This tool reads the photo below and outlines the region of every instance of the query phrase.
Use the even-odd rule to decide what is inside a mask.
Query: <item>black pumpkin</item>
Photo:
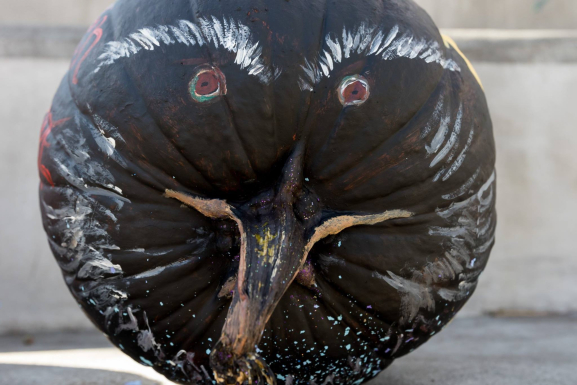
[[[397,359],[420,346],[446,325],[472,294],[495,240],[495,152],[490,118],[481,85],[473,69],[450,39],[442,37],[426,13],[408,0],[306,1],[120,0],[97,20],[82,40],[42,127],[39,159],[41,208],[49,243],[72,294],[92,321],[124,352],[177,382],[199,384],[219,383],[358,384],[369,380]]]

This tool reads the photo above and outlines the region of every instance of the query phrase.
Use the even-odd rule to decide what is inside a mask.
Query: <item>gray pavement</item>
[[[577,317],[552,317],[548,318],[483,318],[457,319],[438,336],[410,355],[397,361],[370,385],[561,385],[577,385]]]
[[[408,356],[400,359],[373,381],[372,385],[577,385],[577,316],[505,318],[459,318],[428,343]],[[95,333],[56,333],[34,336],[0,336],[0,385],[148,385],[164,383],[147,368],[134,365],[121,353],[110,345],[102,335]],[[49,353],[50,360],[46,361],[45,351]]]

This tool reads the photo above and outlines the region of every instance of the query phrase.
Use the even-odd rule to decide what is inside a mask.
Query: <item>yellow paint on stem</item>
[[[265,257],[265,259],[268,255],[268,262],[272,262],[274,255],[274,250],[275,250],[274,246],[270,246],[270,244],[276,237],[276,235],[271,234],[270,229],[267,229],[265,233],[264,232],[264,237],[259,234],[256,234],[255,237],[260,249],[256,251],[258,256]]]
[[[478,74],[469,60],[459,48],[454,40],[450,37],[446,35],[442,34],[442,37],[446,47],[449,48],[453,48],[463,59],[471,72],[483,90],[484,92],[484,87],[480,78]]]

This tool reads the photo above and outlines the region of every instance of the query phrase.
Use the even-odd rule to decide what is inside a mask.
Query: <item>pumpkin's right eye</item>
[[[351,75],[353,76],[348,76],[343,79],[340,85],[338,94],[340,102],[345,106],[357,106],[363,104],[369,97],[370,93],[368,81],[362,75]]]
[[[213,100],[219,96],[226,94],[226,80],[224,75],[217,67],[211,67],[207,68],[203,68],[199,70],[189,84],[189,90],[192,97],[195,101],[203,103]]]

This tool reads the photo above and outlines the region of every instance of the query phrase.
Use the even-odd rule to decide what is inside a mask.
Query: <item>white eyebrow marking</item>
[[[130,57],[144,50],[151,51],[163,45],[183,44],[187,46],[193,46],[197,45],[201,47],[213,43],[216,48],[222,47],[228,51],[236,53],[235,64],[239,65],[241,69],[246,69],[249,75],[258,77],[262,83],[268,84],[279,77],[282,71],[277,67],[267,65],[262,56],[262,50],[257,40],[255,43],[249,27],[236,20],[223,18],[222,21],[212,15],[210,18],[199,18],[198,25],[187,20],[180,20],[174,25],[159,25],[155,27],[142,28],[120,40],[107,42],[102,53],[98,58],[99,62],[93,73],[99,72],[102,67],[110,65],[121,59]]]
[[[445,69],[456,72],[460,72],[460,68],[454,60],[445,58],[441,46],[438,42],[416,37],[409,31],[399,36],[400,29],[397,24],[387,32],[363,22],[357,27],[350,30],[343,28],[342,37],[332,37],[330,33],[324,37],[326,48],[322,50],[316,59],[312,61],[305,59],[305,64],[301,66],[304,72],[303,76],[300,76],[298,82],[301,90],[312,91],[314,86],[320,82],[323,77],[329,78],[334,68],[334,63],[339,63],[355,54],[369,56],[374,55],[381,56],[383,60],[391,60],[399,58],[405,58],[421,60],[428,64],[434,63],[440,65]]]

